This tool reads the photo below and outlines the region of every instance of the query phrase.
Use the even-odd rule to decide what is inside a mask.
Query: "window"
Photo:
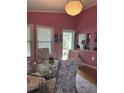
[[[31,57],[31,26],[29,24],[27,27],[27,57]]]
[[[68,54],[70,49],[74,49],[74,31],[72,30],[64,29],[63,32],[63,39],[62,52],[62,59],[65,60],[68,58]]]
[[[53,36],[53,32],[52,28],[46,27],[38,26],[36,27],[37,35],[37,48],[49,48],[49,52],[52,53],[53,49],[53,39],[54,41]]]

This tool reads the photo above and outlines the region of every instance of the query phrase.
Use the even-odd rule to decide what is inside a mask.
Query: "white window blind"
[[[38,26],[36,30],[37,30],[37,44],[38,48],[49,48],[49,52],[51,53],[52,52],[53,38],[53,33],[51,28],[43,27]]]

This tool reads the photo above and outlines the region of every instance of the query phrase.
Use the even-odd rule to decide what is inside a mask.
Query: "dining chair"
[[[47,60],[48,60],[50,56],[49,53],[49,49],[47,48],[39,48],[37,52],[37,59],[38,63],[42,63]]]
[[[65,60],[63,60],[59,59],[58,66],[58,71],[55,84],[55,88],[54,92],[50,92],[53,93],[77,93],[76,86],[76,77],[78,66],[81,64],[80,59],[76,58],[73,59],[72,57],[71,59]],[[53,86],[54,85],[50,86],[53,87]],[[49,83],[48,85],[50,85]]]
[[[78,58],[78,50],[76,50],[70,49],[68,55],[68,59],[71,58]]]

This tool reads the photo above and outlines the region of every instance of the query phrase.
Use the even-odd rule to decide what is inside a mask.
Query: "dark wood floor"
[[[80,67],[79,66],[78,74],[84,78],[88,80],[92,83],[96,85],[97,85],[97,69],[95,68],[90,67],[90,66],[85,65]]]

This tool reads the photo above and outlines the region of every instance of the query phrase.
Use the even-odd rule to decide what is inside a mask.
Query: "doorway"
[[[74,32],[75,31],[71,30],[64,29],[63,32],[63,37],[62,41],[63,39],[62,46],[62,59],[65,60],[68,58],[68,54],[70,49],[74,49]]]

